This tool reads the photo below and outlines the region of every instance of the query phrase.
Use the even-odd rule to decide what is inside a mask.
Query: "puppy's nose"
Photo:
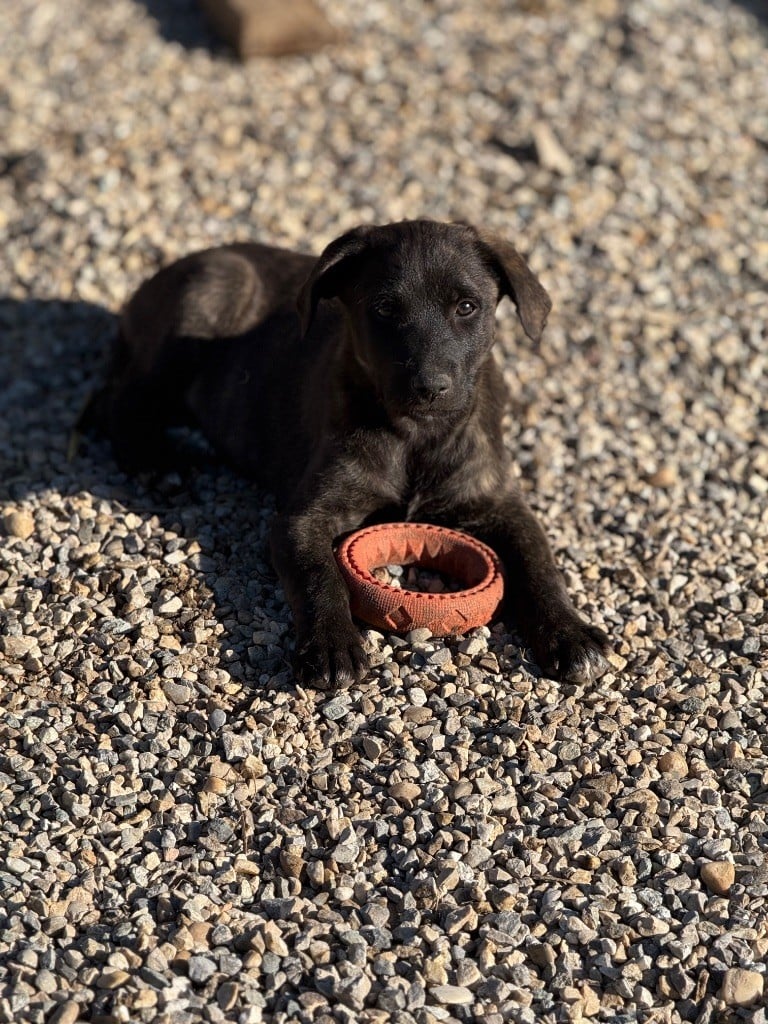
[[[421,375],[415,383],[415,391],[420,399],[426,401],[433,401],[444,396],[451,390],[452,384],[451,378],[446,374],[438,374],[438,375],[426,377]]]

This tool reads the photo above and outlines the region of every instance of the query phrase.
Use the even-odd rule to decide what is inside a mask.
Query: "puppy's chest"
[[[445,433],[435,431],[426,436],[399,438],[395,442],[391,434],[373,436],[371,446],[361,446],[369,452],[360,475],[378,496],[382,513],[376,519],[387,520],[428,521],[454,508],[497,493],[503,485],[503,471],[493,446],[483,431],[466,429]],[[363,454],[358,446],[356,456]]]
[[[451,443],[439,442],[427,451],[414,453],[406,460],[402,494],[402,503],[406,519],[415,521],[439,515],[458,506],[470,505],[497,496],[505,486],[505,464],[486,435],[479,430],[453,439]]]
[[[405,460],[400,481],[399,492],[398,510],[402,519],[408,521],[416,521],[428,515],[430,510],[434,511],[454,501],[454,494],[461,489],[461,467],[450,457],[437,458],[435,451],[430,451],[426,457],[412,455]]]

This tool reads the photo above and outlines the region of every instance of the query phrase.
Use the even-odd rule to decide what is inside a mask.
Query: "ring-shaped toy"
[[[488,546],[467,534],[454,530],[429,524],[405,523],[387,523],[362,529],[347,536],[336,549],[336,557],[343,577],[350,591],[350,606],[354,615],[375,628],[396,632],[406,632],[415,628],[428,628],[434,635],[461,634],[489,622],[498,610],[503,596],[502,566],[498,557]],[[428,593],[397,588],[376,579],[372,570],[388,565],[406,565],[411,564],[450,576],[465,588],[454,592]]]

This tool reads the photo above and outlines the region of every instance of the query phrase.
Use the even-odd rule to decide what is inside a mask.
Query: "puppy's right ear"
[[[367,248],[372,227],[362,225],[347,232],[330,243],[319,257],[309,277],[300,291],[297,302],[303,334],[310,328],[320,299],[331,298],[337,295],[350,268],[349,261],[358,256]]]

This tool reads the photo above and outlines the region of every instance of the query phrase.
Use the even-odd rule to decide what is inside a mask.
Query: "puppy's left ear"
[[[527,336],[537,343],[540,339],[552,304],[549,295],[528,266],[525,260],[510,243],[491,233],[477,231],[484,253],[499,276],[503,293],[510,295],[516,306],[521,323]]]
[[[309,277],[300,291],[297,302],[298,309],[301,320],[302,333],[306,333],[312,323],[319,301],[324,298],[331,298],[337,295],[350,268],[349,261],[367,249],[370,234],[373,229],[369,226],[361,226],[347,232],[330,243],[319,257]]]

